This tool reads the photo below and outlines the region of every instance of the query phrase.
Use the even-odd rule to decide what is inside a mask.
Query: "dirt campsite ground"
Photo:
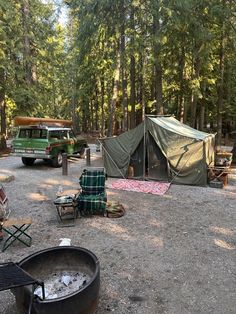
[[[84,247],[92,251],[99,258],[101,270],[100,300],[97,314],[113,313],[120,314],[150,314],[163,313],[174,314],[201,313],[228,314],[236,312],[236,172],[230,175],[229,185],[223,189],[174,185],[163,196],[107,189],[109,201],[120,201],[126,209],[126,214],[121,218],[90,217],[78,219],[75,227],[58,228],[55,206],[53,204],[59,185],[66,189],[78,188],[78,179],[87,162],[83,158],[70,162],[68,176],[62,176],[62,170],[53,168],[39,161],[32,167],[22,166],[20,158],[2,157],[0,161],[0,173],[15,176],[14,180],[4,184],[10,203],[12,217],[32,217],[33,223],[30,229],[33,240],[31,248],[15,243],[0,255],[1,262],[13,261],[18,262],[25,257],[39,250],[59,245],[61,238],[70,238],[72,245]],[[0,291],[0,314],[17,314],[14,298],[10,291]],[[96,153],[94,144],[91,148],[92,166],[102,165],[100,153]]]

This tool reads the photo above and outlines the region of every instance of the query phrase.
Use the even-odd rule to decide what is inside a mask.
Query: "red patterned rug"
[[[166,193],[170,186],[170,183],[157,182],[153,181],[142,181],[127,179],[119,179],[117,180],[106,184],[108,188],[118,189],[122,190],[147,193],[158,195],[162,195]]]

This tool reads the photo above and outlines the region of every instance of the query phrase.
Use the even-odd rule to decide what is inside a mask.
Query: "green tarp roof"
[[[185,124],[183,124],[179,121],[177,120],[173,117],[153,117],[147,116],[146,119],[149,119],[154,123],[165,129],[174,133],[180,135],[190,138],[196,139],[203,140],[207,137],[213,135],[195,129]]]

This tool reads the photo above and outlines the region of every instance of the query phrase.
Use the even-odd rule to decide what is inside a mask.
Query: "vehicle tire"
[[[61,167],[62,165],[62,153],[60,152],[55,156],[56,157],[52,159],[52,166],[56,168],[57,167]]]
[[[36,159],[34,158],[22,157],[22,163],[27,166],[32,166],[34,162]]]

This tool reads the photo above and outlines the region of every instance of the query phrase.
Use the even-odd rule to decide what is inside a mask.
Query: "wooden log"
[[[62,175],[68,175],[68,160],[67,155],[68,154],[64,153],[62,155]]]
[[[86,165],[89,166],[91,165],[91,159],[90,156],[91,158],[90,153],[90,148],[87,148],[86,151]]]

